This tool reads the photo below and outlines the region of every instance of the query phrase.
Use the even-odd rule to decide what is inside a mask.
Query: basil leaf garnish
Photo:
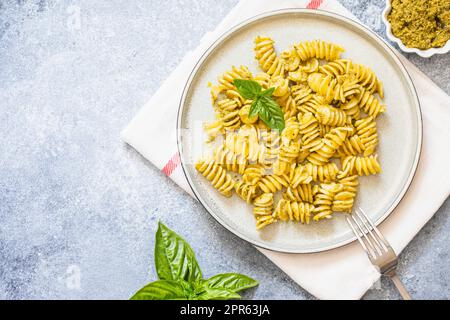
[[[262,89],[261,85],[257,82],[252,80],[238,79],[234,79],[233,83],[243,98],[247,99],[251,99],[255,100],[258,96],[260,93]]]
[[[197,300],[223,300],[236,299],[240,299],[241,297],[239,294],[231,290],[221,289],[207,288],[203,293],[197,296]]]
[[[253,101],[250,108],[248,117],[251,118],[259,114],[261,110],[262,106],[261,100],[260,99],[256,99],[258,100]]]
[[[259,116],[260,118],[269,128],[279,130],[283,130],[285,126],[284,114],[277,102],[270,98],[262,95],[259,99],[261,100],[262,108],[260,109]]]
[[[239,299],[242,297],[236,292],[256,286],[258,282],[244,275],[233,273],[220,274],[206,280],[202,278],[202,274],[192,249],[186,241],[173,231],[168,228],[163,224],[159,222],[156,235],[155,248],[155,263],[158,276],[160,280],[148,284],[135,293],[130,299],[133,300],[172,300],[176,299],[193,300],[216,300]]]
[[[219,274],[210,278],[206,281],[206,285],[210,288],[231,290],[237,292],[254,287],[258,285],[257,281],[245,275],[236,273],[225,273],[223,274]]]
[[[260,95],[263,96],[271,97],[275,89],[275,87],[272,87],[267,89],[263,91],[262,91]]]
[[[202,275],[200,268],[196,260],[194,252],[187,242],[182,238],[159,221],[156,235],[155,248],[155,264],[158,277],[163,280],[183,280],[190,282],[201,279]]]
[[[257,81],[241,79],[235,79],[233,82],[237,89],[240,95],[246,99],[250,99],[254,100],[249,111],[249,117],[253,117],[259,115],[260,118],[269,128],[279,130],[279,131],[283,130],[285,126],[284,115],[282,110],[276,101],[272,99],[272,95],[275,89],[274,87],[262,91],[262,88]]]
[[[185,292],[184,287],[179,283],[175,281],[167,280],[160,280],[150,283],[142,288],[131,297],[130,300],[166,300],[183,299],[187,299],[188,297]]]

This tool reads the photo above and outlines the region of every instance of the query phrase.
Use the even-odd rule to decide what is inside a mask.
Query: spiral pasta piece
[[[249,154],[249,145],[247,140],[244,136],[239,134],[238,132],[230,131],[226,133],[226,137],[224,142],[224,146],[234,154],[241,156],[246,160]]]
[[[235,100],[226,98],[219,101],[218,100],[217,107],[218,111],[224,114],[229,113],[235,111],[239,109],[239,105],[238,104]]]
[[[255,46],[254,50],[255,52],[255,56],[264,72],[272,76],[284,76],[285,70],[284,63],[277,55],[274,48],[274,42],[271,38],[267,37],[262,37],[258,36],[255,40]]]
[[[330,133],[326,134],[324,138],[322,138],[322,144],[320,148],[312,153],[306,159],[313,164],[320,165],[325,165],[328,161],[334,154],[337,150],[343,143],[348,135],[353,133],[352,129],[348,127],[338,127],[331,130]]]
[[[287,79],[302,85],[307,84],[308,75],[317,71],[318,71],[319,67],[319,62],[317,59],[313,58],[308,60],[295,71],[292,71],[288,73]]]
[[[258,133],[255,127],[251,125],[245,125],[240,128],[238,132],[227,132],[227,134],[224,143],[225,147],[235,154],[241,156],[247,160],[252,161],[256,161],[259,156],[259,148]]]
[[[251,162],[256,162],[259,157],[260,148],[259,139],[260,133],[256,126],[249,124],[247,124],[242,126],[239,130],[239,135],[244,137],[246,140],[248,144],[248,152],[247,159]]]
[[[297,53],[294,47],[289,49],[290,50],[286,50],[281,53],[280,56],[283,62],[284,62],[285,68],[288,71],[296,71],[300,65],[300,58]]]
[[[238,129],[241,125],[239,114],[238,104],[234,100],[230,99],[223,99],[218,102],[219,117],[225,130],[234,130]]]
[[[341,53],[345,51],[341,46],[331,43],[319,40],[315,40],[311,41],[307,41],[294,45],[298,55],[303,62],[311,58],[324,59],[330,61],[335,60],[339,58]]]
[[[300,111],[299,107],[304,104],[312,98],[312,90],[306,85],[296,85],[291,87],[291,93],[293,98],[296,105],[299,110]]]
[[[356,195],[357,190],[359,183],[359,176],[357,175],[352,175],[347,177],[339,179],[338,178],[338,182],[343,185],[343,190],[346,191],[354,193]]]
[[[309,224],[310,220],[310,217],[314,211],[314,205],[306,202],[289,201],[284,199],[280,199],[275,209],[274,214],[275,218],[284,221],[294,221],[299,222],[303,224]]]
[[[196,170],[202,174],[205,178],[211,182],[212,186],[220,192],[223,196],[230,197],[232,194],[232,190],[234,186],[235,182],[232,177],[228,174],[226,170],[219,165],[213,160],[209,159],[210,160],[201,160],[197,162],[195,166]]]
[[[320,105],[316,110],[316,116],[318,121],[322,124],[336,127],[337,126],[344,126],[347,122],[347,116],[345,112],[337,108],[327,105]]]
[[[298,69],[297,71],[291,72],[288,73],[287,79],[293,82],[297,83],[297,85],[303,84],[302,85],[307,83],[308,73],[302,70],[303,69]]]
[[[260,142],[261,140],[260,149],[258,160],[259,163],[269,168],[275,161],[278,157],[280,150],[280,145],[281,137],[278,131],[272,130],[274,131],[265,131],[265,130],[260,133]]]
[[[301,117],[299,122],[300,124],[299,133],[302,134],[302,138],[303,148],[307,150],[314,150],[316,147],[321,146],[322,141],[321,140],[321,136],[319,130],[319,125],[317,120],[312,113],[307,112]]]
[[[264,193],[254,199],[253,203],[254,205],[253,212],[256,219],[256,229],[259,230],[263,228],[272,223],[276,222],[276,218],[273,216],[274,198],[273,193]]]
[[[367,157],[349,156],[343,159],[342,164],[343,170],[338,174],[338,178],[343,178],[352,175],[356,174],[360,176],[366,176],[381,173],[381,167],[377,159],[378,155],[371,155]]]
[[[267,175],[262,177],[258,184],[258,186],[263,192],[268,193],[274,193],[283,189],[283,187],[287,187],[289,184],[289,177],[284,174],[282,175]]]
[[[327,184],[321,183],[314,199],[314,215],[313,219],[316,221],[326,218],[330,218],[333,212],[332,207],[335,195],[343,189],[343,184],[331,183]]]
[[[329,125],[325,125],[321,123],[319,123],[319,130],[321,137],[323,137],[327,134],[330,133],[333,128],[336,128],[334,127]]]
[[[357,120],[360,118],[360,112],[359,101],[357,97],[351,97],[349,100],[344,103],[341,103],[340,106],[339,106],[341,110],[345,112],[347,116]]]
[[[351,72],[355,75],[358,80],[358,83],[367,89],[370,93],[378,93],[381,98],[384,98],[383,86],[381,81],[377,77],[373,71],[370,68],[360,64],[352,64],[351,68]]]
[[[288,174],[289,169],[291,164],[287,162],[281,161],[279,160],[281,159],[277,159],[273,164],[272,166],[272,170],[274,175],[281,175]]]
[[[317,192],[318,191],[318,187],[317,185],[313,186],[312,184],[300,184],[299,186],[295,188],[291,186],[289,186],[283,194],[283,199],[289,200],[292,201],[298,201],[307,202],[312,204],[314,200],[314,196]]]
[[[224,133],[224,129],[223,122],[220,120],[216,120],[216,121],[209,123],[205,123],[204,128],[209,138],[209,141],[213,141],[216,137],[223,134]]]
[[[219,77],[218,81],[219,85],[219,87],[223,90],[235,89],[233,82],[236,79],[248,79],[252,78],[252,75],[248,68],[244,66],[241,66],[238,68],[234,66],[233,65],[231,70],[227,71]]]
[[[284,118],[287,119],[296,115],[297,113],[297,108],[294,100],[290,92],[288,91],[285,95],[276,98],[276,101],[280,106],[284,114]]]
[[[364,89],[361,86],[359,97],[359,105],[364,111],[366,113],[370,116],[374,117],[375,118],[380,114],[385,112],[387,108],[383,105],[382,105],[380,101],[368,91]]]
[[[332,210],[335,211],[346,212],[351,213],[353,208],[354,203],[356,196],[357,188],[359,183],[357,175],[353,175],[339,180],[339,182],[343,187],[341,191],[337,192],[333,199]]]
[[[355,126],[356,132],[360,138],[361,142],[364,146],[364,156],[368,156],[372,154],[375,150],[378,144],[378,136],[376,123],[373,117],[369,116],[368,117],[355,121]]]
[[[319,72],[329,76],[336,77],[346,74],[350,72],[352,66],[352,62],[348,59],[338,59],[321,66],[318,68]]]
[[[332,211],[343,212],[351,213],[353,207],[354,201],[356,194],[351,193],[346,191],[340,191],[335,195],[331,209]]]
[[[301,147],[303,148],[301,148],[297,158],[297,163],[301,164],[302,163],[303,163],[310,154],[311,152],[308,150],[304,148],[304,146]]]
[[[311,58],[307,60],[306,60],[303,65],[302,65],[298,68],[303,72],[307,74],[317,72],[319,68],[319,60],[316,58]]]
[[[312,181],[327,182],[331,182],[335,180],[339,171],[338,167],[335,163],[331,162],[323,165],[317,165],[310,163],[305,164],[304,167],[307,172],[308,176],[312,177]]]
[[[224,167],[226,170],[242,174],[244,173],[247,166],[247,161],[244,157],[237,155],[228,149],[223,145],[215,148],[213,157],[215,162],[220,165]]]
[[[235,183],[234,187],[237,195],[245,201],[250,204],[257,195],[257,187],[253,185],[241,181]]]
[[[362,87],[351,81],[344,81],[341,83],[335,79],[331,76],[318,73],[313,73],[308,76],[308,84],[313,91],[318,93],[324,97],[326,102],[330,103],[333,101],[339,101],[344,102],[354,95],[359,93]],[[361,105],[361,99],[360,101],[360,107]]]
[[[313,178],[308,170],[305,166],[295,164],[291,166],[289,174],[289,180],[290,184],[293,188],[297,188],[300,184],[308,184],[312,182]]]
[[[318,107],[324,104],[326,104],[326,102],[325,98],[317,94],[311,94],[309,99],[303,103],[298,105],[297,108],[300,113],[304,113],[309,112],[315,114]]]
[[[255,187],[264,175],[265,174],[265,170],[263,166],[259,164],[251,164],[246,167],[243,173],[242,177],[244,182],[251,185],[255,185]]]
[[[284,96],[290,92],[289,85],[289,80],[281,76],[273,76],[270,81],[269,83],[269,87],[273,87],[275,88],[273,94],[273,96],[278,97]]]
[[[264,90],[269,88],[270,83],[271,79],[271,76],[266,73],[260,73],[256,74],[253,80],[260,84]]]
[[[285,165],[280,173],[285,172],[287,168],[288,170],[289,165],[295,162],[298,156],[301,149],[301,145],[300,140],[295,140],[291,141],[287,141],[287,142],[282,144],[280,149],[279,156],[278,158],[279,162],[286,164]]]
[[[365,152],[366,148],[358,134],[354,134],[353,136],[347,138],[342,145],[338,150],[338,156],[343,157],[351,155],[357,155],[362,153]]]
[[[300,124],[296,118],[297,117],[291,117],[287,119],[285,123],[285,127],[281,134],[281,137],[286,139],[289,140],[296,140],[299,135],[300,128]]]
[[[377,159],[378,155],[374,154],[376,155],[371,155],[367,157],[356,157],[355,165],[356,173],[360,176],[365,175],[369,175],[381,173],[381,167]]]

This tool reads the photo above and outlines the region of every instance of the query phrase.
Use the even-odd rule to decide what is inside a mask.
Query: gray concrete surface
[[[309,299],[313,297],[300,287],[251,246],[224,230],[202,207],[132,149],[121,142],[119,132],[136,113],[180,61],[187,51],[194,48],[203,34],[217,25],[238,0],[155,1],[141,0],[125,1],[63,0],[0,0],[0,299],[73,299],[77,298],[126,299],[143,284],[155,278],[152,256],[156,224],[159,219],[184,236],[194,248],[206,276],[228,271],[242,272],[260,280],[261,286],[245,294],[246,299]],[[399,274],[415,298],[432,299],[450,298],[450,274],[448,270],[450,259],[450,203],[448,199],[434,217],[415,238],[401,256]],[[427,74],[446,92],[450,92],[450,54],[425,59],[412,55],[407,57]],[[343,0],[343,4],[383,37],[384,32],[380,17],[383,1]],[[395,299],[400,298],[390,282],[383,280],[364,296],[368,299]]]

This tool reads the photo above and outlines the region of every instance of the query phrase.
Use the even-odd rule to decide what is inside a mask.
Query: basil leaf
[[[285,126],[284,116],[283,112],[280,107],[272,98],[266,96],[262,96],[258,99],[261,101],[262,107],[259,112],[259,116],[262,121],[268,126],[272,129],[283,130]]]
[[[184,287],[179,283],[175,281],[159,280],[154,282],[150,283],[142,288],[133,295],[129,300],[166,300],[183,299],[187,299],[188,297],[185,292]]]
[[[223,274],[219,274],[208,279],[206,283],[209,288],[230,290],[236,292],[238,292],[250,288],[257,286],[259,283],[255,280],[249,277],[242,274],[234,273],[225,273]]]
[[[275,89],[275,87],[273,87],[268,89],[267,89],[262,92],[261,92],[260,96],[264,96],[271,97]]]
[[[177,234],[168,228],[163,223],[159,222],[156,235],[155,248],[155,264],[158,277],[162,280],[183,280],[190,282],[202,279],[202,274],[200,268],[196,260],[194,252],[187,242]]]
[[[256,99],[261,91],[262,89],[261,85],[257,82],[252,80],[236,79],[233,82],[233,83],[240,94],[240,95],[246,99]]]
[[[257,100],[253,101],[250,108],[248,117],[251,118],[257,115],[260,111],[262,107],[262,104],[259,98]]]
[[[204,292],[200,294],[196,297],[196,300],[222,300],[239,299],[242,297],[241,296],[235,292],[234,292],[230,290],[222,289],[206,288],[205,292]]]

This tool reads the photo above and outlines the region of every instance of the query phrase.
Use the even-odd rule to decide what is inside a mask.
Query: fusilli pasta
[[[209,84],[216,119],[204,125],[210,143],[214,144],[213,155],[197,162],[194,167],[223,195],[229,197],[234,193],[252,207],[258,230],[278,221],[291,221],[304,224],[332,217],[334,211],[351,213],[355,204],[359,177],[382,173],[376,152],[379,141],[376,120],[387,109],[381,100],[384,96],[383,85],[372,69],[341,56],[344,50],[341,46],[320,40],[306,41],[294,45],[278,55],[271,37],[259,36],[255,38],[254,55],[262,72],[252,74],[246,66],[234,67],[220,75],[216,84]],[[268,129],[262,114],[249,117],[252,105],[258,106],[258,95],[249,95],[237,88],[233,82],[238,79],[253,80],[256,88],[272,93],[272,98],[280,107],[284,116],[284,129],[280,131]],[[252,97],[255,101],[243,97]]]
[[[271,38],[267,37],[260,37],[258,36],[255,40],[255,56],[264,72],[272,76],[284,76],[285,68],[284,63],[277,55],[274,48],[274,42]]]
[[[345,51],[341,46],[331,43],[320,40],[315,40],[311,41],[307,41],[294,45],[298,55],[303,62],[311,58],[324,59],[328,61],[332,61],[338,59],[341,53]]]
[[[274,214],[275,218],[284,221],[295,221],[299,222],[303,224],[309,224],[311,214],[312,214],[315,208],[312,204],[305,202],[289,201],[282,198],[278,203],[275,209]]]
[[[231,192],[233,188],[235,183],[232,177],[228,174],[226,170],[212,160],[205,160],[207,161],[199,160],[196,165],[196,169],[206,178],[211,182],[212,186],[218,190],[222,194],[227,197],[229,197],[233,194]]]
[[[256,220],[256,227],[258,230],[276,221],[276,219],[273,215],[274,202],[274,198],[273,193],[264,193],[255,199],[253,203],[254,205],[253,212],[255,216]]]

